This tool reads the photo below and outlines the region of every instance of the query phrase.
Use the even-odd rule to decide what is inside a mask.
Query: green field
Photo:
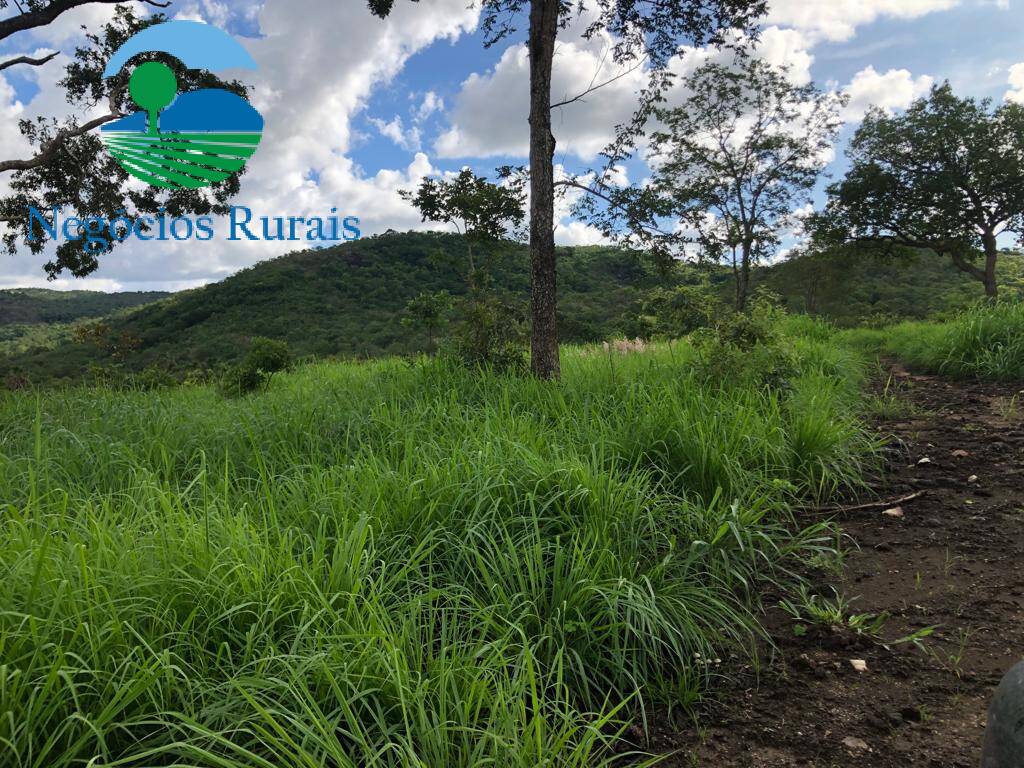
[[[625,355],[594,348],[566,349],[562,383],[477,374],[438,360],[314,364],[274,378],[267,393],[226,401],[213,388],[186,386],[143,393],[84,388],[0,395],[0,560],[5,586],[1,596],[0,741],[18,766],[486,766],[594,766],[612,763],[622,727],[662,707],[688,712],[720,671],[714,660],[732,654],[754,659],[758,595],[767,584],[790,585],[792,565],[830,553],[836,537],[821,525],[801,531],[793,506],[829,498],[840,487],[857,484],[876,447],[858,420],[863,362],[820,325],[787,321],[787,339],[742,355],[680,341]]]

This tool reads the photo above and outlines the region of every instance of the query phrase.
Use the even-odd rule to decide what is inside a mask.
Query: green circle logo
[[[135,67],[129,81],[129,95],[140,111],[101,127],[101,137],[108,151],[128,174],[155,187],[172,189],[205,187],[225,180],[242,169],[259,144],[264,126],[262,116],[244,99],[224,89],[204,89],[178,94],[178,79],[171,67],[159,62],[147,62]],[[104,76],[115,76],[132,57],[144,52],[164,52],[176,57],[189,69],[256,68],[251,56],[233,38],[215,27],[193,21],[172,21],[151,26],[139,32],[122,45],[108,63]]]

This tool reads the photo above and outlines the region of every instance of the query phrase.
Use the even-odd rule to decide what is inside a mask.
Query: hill
[[[124,357],[124,366],[137,370],[156,363],[180,370],[208,367],[240,358],[253,335],[286,340],[296,355],[368,357],[421,350],[426,339],[400,324],[406,303],[421,292],[447,290],[456,295],[465,289],[459,268],[464,246],[460,236],[440,233],[389,233],[329,248],[302,251],[259,263],[220,282],[177,294],[106,321],[108,338],[129,340],[133,351]],[[577,342],[599,340],[627,329],[647,291],[667,280],[630,254],[610,247],[560,248],[560,328],[563,340]],[[53,349],[37,349],[0,359],[0,375],[20,375],[35,381],[77,376],[92,363],[112,363],[111,355],[91,345],[66,342]],[[526,304],[529,291],[528,251],[524,246],[504,242],[485,252],[495,283]]]
[[[440,233],[389,233],[329,248],[296,252],[254,265],[220,282],[176,294],[102,294],[24,289],[0,293],[0,317],[64,323],[119,312],[102,320],[107,349],[71,341],[68,326],[37,325],[0,359],[0,380],[13,375],[37,382],[77,378],[94,363],[138,370],[154,364],[180,371],[211,368],[240,358],[254,335],[286,340],[297,356],[372,357],[423,350],[426,338],[401,324],[405,304],[420,292],[445,290],[458,295],[466,285],[460,269],[465,245],[460,236]],[[823,316],[845,326],[884,320],[925,318],[960,308],[981,298],[981,286],[935,255],[921,254],[909,260],[857,258],[841,254],[832,257],[799,258],[756,269],[752,281],[779,294],[788,310]],[[660,274],[633,254],[607,246],[559,249],[559,318],[561,339],[568,342],[599,341],[618,334],[635,335],[642,332],[637,320],[649,291],[658,286],[708,281],[722,301],[732,300],[732,275],[729,269],[681,266],[667,275]],[[528,251],[523,245],[504,243],[478,249],[495,282],[526,307],[529,293]],[[1000,278],[1008,295],[1024,286],[1024,257],[1006,254],[1002,259]],[[19,328],[0,323],[0,356],[4,350],[3,335]],[[38,348],[26,350],[26,342],[39,339]]]
[[[107,293],[95,291],[60,291],[32,288],[0,289],[0,326],[69,323],[83,319],[101,317],[121,310],[135,307],[171,296],[166,292],[133,292]]]
[[[0,289],[0,355],[13,355],[37,348],[54,348],[70,338],[71,324],[79,321],[102,317],[134,308],[170,296],[168,292],[135,292],[107,293],[95,291],[60,291],[30,288]]]
[[[752,286],[764,285],[782,297],[788,311],[823,316],[842,326],[910,319],[922,320],[961,309],[983,298],[984,294],[980,283],[955,268],[948,259],[925,250],[911,256],[886,258],[839,252],[831,255],[795,258],[755,270],[752,276]],[[1024,255],[1005,252],[999,257],[998,276],[1003,297],[1024,293]],[[732,275],[723,275],[722,295],[728,297],[732,287]]]

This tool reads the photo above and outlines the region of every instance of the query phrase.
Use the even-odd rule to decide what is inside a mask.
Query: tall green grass
[[[854,344],[896,357],[914,369],[961,378],[978,378],[1003,381],[1024,381],[1024,300],[975,305],[944,323],[906,322],[883,329],[860,329],[844,332],[845,338]]]
[[[784,386],[709,381],[694,350],[680,343],[633,355],[567,350],[561,385],[471,373],[436,362],[313,365],[276,379],[269,393],[231,401],[201,387],[126,393],[93,388],[0,397],[0,765],[24,768],[75,766],[598,766],[613,763],[623,727],[655,705],[690,706],[716,672],[705,661],[730,651],[754,652],[756,592],[802,558],[829,546],[823,529],[797,530],[790,505],[856,481],[871,445],[855,420],[858,361],[836,345],[803,337],[792,348],[794,367]]]

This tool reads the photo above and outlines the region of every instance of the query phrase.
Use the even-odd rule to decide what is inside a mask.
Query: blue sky
[[[395,14],[385,23],[370,16],[362,0],[264,0],[175,0],[169,13],[217,25],[238,37],[260,66],[257,74],[238,73],[253,86],[253,102],[267,120],[267,134],[245,177],[237,202],[267,215],[318,215],[332,207],[362,219],[364,233],[428,226],[396,194],[423,178],[469,166],[480,172],[525,161],[527,79],[521,35],[485,50],[468,0],[397,0]],[[1024,0],[772,0],[759,55],[774,64],[790,66],[794,79],[812,79],[824,88],[847,90],[852,99],[831,171],[838,175],[843,167],[842,147],[869,104],[899,110],[946,78],[959,93],[999,100],[1024,94]],[[282,253],[281,244],[230,244],[217,241],[211,244],[130,244],[119,249],[86,281],[62,280],[50,287],[87,287],[105,290],[178,289],[220,279],[238,269]],[[627,118],[640,80],[628,77],[554,116],[560,161],[570,173],[589,167],[617,121]],[[42,69],[14,68],[0,73],[0,147],[14,158],[28,151],[15,128],[19,118],[41,114],[87,116],[87,111],[66,105],[54,84],[61,74],[61,57]],[[556,97],[584,89],[597,72],[607,40],[581,41],[579,23],[562,35],[556,62]],[[89,6],[69,14],[41,33],[16,36],[4,42],[0,55],[59,49],[69,53],[80,40],[79,24],[94,28],[110,16],[110,6]],[[43,284],[40,256],[23,255],[0,262],[0,287]],[[556,236],[565,244],[599,242],[597,231],[568,217],[567,203]],[[647,169],[637,161],[624,170],[631,181],[641,181]],[[695,52],[678,65],[683,72],[711,52]]]

